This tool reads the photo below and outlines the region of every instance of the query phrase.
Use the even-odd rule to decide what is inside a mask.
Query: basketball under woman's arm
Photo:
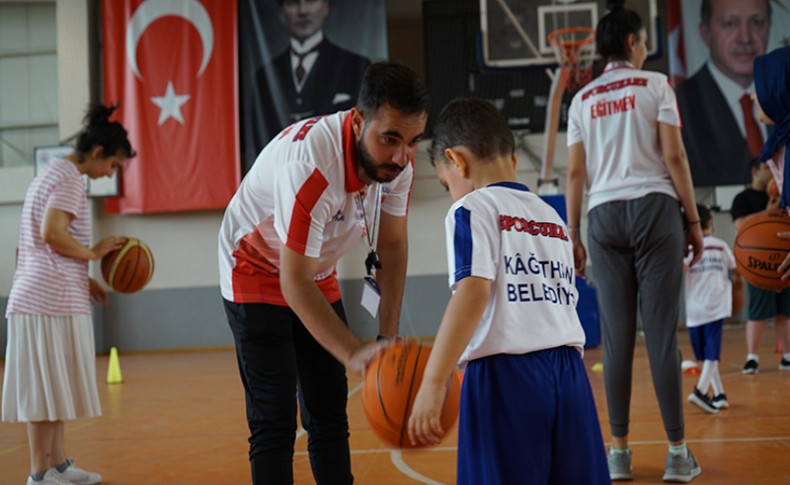
[[[659,121],[659,140],[665,164],[678,197],[685,213],[688,224],[686,230],[687,242],[694,254],[689,266],[696,264],[702,256],[703,246],[703,238],[699,215],[697,210],[694,190],[686,151],[683,144],[681,132],[679,127],[665,123]]]
[[[435,444],[439,443],[445,431],[441,426],[442,407],[447,393],[448,380],[458,359],[470,340],[484,312],[490,296],[492,281],[478,277],[470,276],[461,280],[446,309],[424,373],[422,382],[415,399],[408,423],[408,434],[412,444],[422,443]]]
[[[566,177],[566,207],[570,234],[573,244],[574,263],[577,275],[583,276],[586,264],[586,250],[581,239],[580,225],[582,206],[583,189],[586,182],[586,154],[584,146],[581,142],[568,147],[568,165]]]

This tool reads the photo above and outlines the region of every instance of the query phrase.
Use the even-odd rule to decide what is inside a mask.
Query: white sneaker
[[[92,485],[100,483],[102,480],[102,475],[84,470],[76,466],[74,460],[68,458],[68,467],[62,474],[63,477],[71,483],[75,485]]]
[[[34,481],[32,477],[29,476],[26,483],[28,485],[73,485],[73,483],[67,480],[54,468],[50,468],[45,474],[41,481]]]

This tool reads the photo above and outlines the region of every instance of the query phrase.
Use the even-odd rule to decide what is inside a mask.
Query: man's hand
[[[388,338],[369,344],[363,344],[356,348],[351,354],[345,364],[346,368],[351,372],[357,374],[364,374],[365,370],[370,362],[380,353],[385,349],[392,346],[397,340]]]
[[[784,260],[780,265],[777,271],[782,273],[781,279],[786,280],[790,279],[790,253],[789,251]],[[790,231],[778,232],[777,236],[782,239],[790,239]]]

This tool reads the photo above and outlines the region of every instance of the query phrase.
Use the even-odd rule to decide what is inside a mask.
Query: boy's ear
[[[446,148],[444,154],[449,163],[451,167],[458,171],[462,178],[469,178],[468,170],[469,168],[468,162],[466,158],[463,153],[453,148]]]

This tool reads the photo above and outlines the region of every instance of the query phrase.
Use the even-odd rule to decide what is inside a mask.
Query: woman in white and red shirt
[[[609,457],[610,476],[614,480],[632,480],[631,459],[628,441],[633,356],[637,327],[637,311],[641,311],[646,344],[656,393],[670,447],[663,479],[689,481],[701,471],[685,444],[680,362],[677,335],[683,255],[689,243],[693,249],[692,265],[699,259],[702,249],[702,235],[687,158],[680,131],[681,122],[674,93],[665,74],[640,70],[647,57],[646,31],[638,14],[624,8],[623,1],[610,2],[610,11],[600,19],[596,31],[596,45],[599,53],[608,63],[603,74],[575,94],[570,107],[567,139],[569,154],[566,191],[568,222],[574,244],[574,256],[577,272],[583,272],[586,264],[586,251],[579,234],[583,188],[588,194],[588,242],[600,309],[604,342],[604,374],[610,425],[613,442]]]
[[[123,245],[125,238],[111,235],[92,246],[85,176],[94,179],[112,175],[134,153],[122,124],[108,120],[115,108],[95,105],[88,110],[74,152],[63,159],[55,159],[33,180],[26,194],[21,218],[17,265],[6,311],[8,334],[2,402],[2,420],[8,422],[27,422],[31,454],[31,473],[27,484],[100,483],[101,475],[82,470],[66,459],[63,440],[64,420],[101,415],[95,379],[95,354],[91,302],[107,301],[107,294],[99,284],[88,276],[88,263]]]

